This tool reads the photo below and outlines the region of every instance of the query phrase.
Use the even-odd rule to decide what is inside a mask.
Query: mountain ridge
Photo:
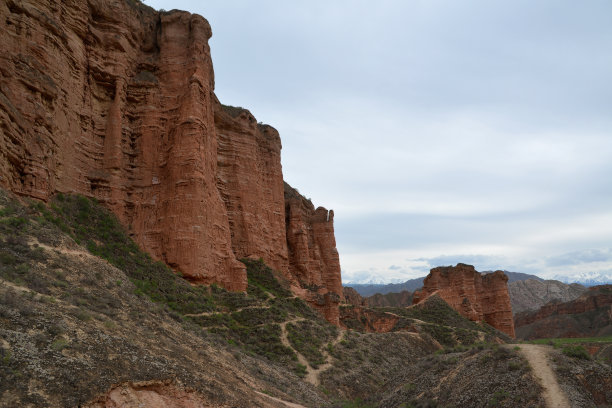
[[[343,284],[344,286],[351,287],[357,291],[361,296],[368,297],[379,293],[383,295],[391,292],[396,293],[404,291],[408,291],[413,292],[422,287],[425,276],[404,281],[400,283],[376,284],[365,283],[367,284],[349,283]],[[509,283],[519,280],[534,279],[539,280],[543,280],[543,279],[535,275],[517,272],[513,272],[503,271],[509,278]],[[492,273],[492,271],[485,271],[481,273]]]

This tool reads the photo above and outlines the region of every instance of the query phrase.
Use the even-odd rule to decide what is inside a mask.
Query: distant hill
[[[522,281],[526,280],[531,279],[538,281],[543,281],[543,279],[535,275],[517,272],[513,272],[505,271],[504,272],[508,277],[509,278],[508,283],[510,283],[518,281]],[[480,272],[483,273],[491,273],[495,271],[483,271],[485,272]]]
[[[350,284],[344,285],[354,288],[362,297],[368,297],[378,293],[382,294],[393,293],[398,293],[404,291],[414,292],[415,290],[420,289],[423,285],[423,281],[425,277],[421,277],[412,279],[402,283],[388,284]]]
[[[386,294],[382,294],[378,293],[364,299],[369,307],[404,307],[412,305],[413,292],[407,291],[402,291],[398,293],[392,292]]]
[[[382,284],[350,284],[344,285],[354,288],[362,297],[369,297],[376,294],[398,293],[404,291],[414,292],[422,287],[425,276],[409,280],[402,283]],[[540,281],[544,280],[534,275],[524,273],[504,271],[509,278],[509,283],[522,280],[533,279]],[[494,271],[485,271],[481,273],[490,273]]]
[[[516,314],[514,318],[517,338],[522,339],[552,338],[563,337],[595,337],[612,335],[612,316],[609,311],[612,306],[612,285],[603,285],[589,288],[579,297],[571,301],[562,303],[553,301],[545,305],[536,311],[528,311]]]
[[[552,301],[568,302],[577,298],[587,290],[586,287],[576,283],[568,284],[555,280],[542,280],[528,279],[526,280],[516,281],[509,283],[508,287],[511,300],[512,308],[514,314],[525,311],[536,310],[548,303]]]

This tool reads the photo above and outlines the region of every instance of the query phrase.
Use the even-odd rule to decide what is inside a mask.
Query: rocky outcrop
[[[414,293],[413,304],[417,304],[436,294],[462,315],[473,321],[483,321],[512,337],[515,337],[514,325],[507,283],[508,277],[501,271],[482,275],[476,271],[473,266],[459,263],[454,267],[450,266],[431,269],[430,274],[425,278],[423,289]]]
[[[542,307],[536,311],[525,311],[515,315],[515,325],[517,332],[517,337],[524,339],[546,338],[553,337],[592,337],[612,334],[612,285],[603,285],[590,288],[578,298],[564,303],[554,301]]]
[[[393,331],[410,331],[415,332],[419,331],[413,325],[409,325],[400,329],[396,328],[401,317],[396,314],[368,308],[364,307],[349,305],[340,308],[340,322],[344,328],[373,333],[385,333]]]
[[[580,284],[567,284],[554,280],[544,280],[546,281],[531,279],[526,280],[511,282],[508,286],[513,312],[515,314],[525,311],[536,310],[548,303],[552,301],[567,302],[577,298],[588,289]]]
[[[200,395],[194,390],[184,388],[168,382],[152,381],[140,383],[126,383],[115,387],[105,395],[97,397],[95,401],[84,405],[84,408],[127,408],[143,406],[151,408],[181,408],[185,407],[196,408],[204,408],[210,406],[210,401]]]
[[[333,212],[315,207],[301,196],[286,196],[280,159],[281,142],[275,129],[258,123],[247,110],[223,107],[214,95],[214,75],[208,42],[212,31],[205,18],[182,11],[158,12],[135,0],[42,1],[10,0],[0,3],[0,30],[3,51],[0,55],[0,185],[19,194],[47,201],[56,192],[77,193],[96,198],[115,212],[136,242],[144,249],[196,284],[217,283],[232,291],[245,291],[247,284],[245,265],[237,260],[243,257],[259,257],[289,278],[298,293],[320,309],[333,322],[337,322],[337,304],[341,297],[340,270],[333,229]]]
[[[337,325],[339,324],[338,306],[342,298],[342,287],[340,270],[339,255],[336,247],[333,222],[334,212],[321,207],[315,209],[311,201],[305,198],[285,182],[285,211],[287,244],[289,257],[290,281],[295,284],[294,291],[304,298],[324,314],[327,320]]]
[[[365,300],[354,288],[350,287],[343,287],[343,294],[345,303],[355,306],[366,306],[367,304]]]

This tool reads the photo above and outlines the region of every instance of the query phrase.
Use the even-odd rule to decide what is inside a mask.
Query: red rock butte
[[[414,294],[413,304],[418,304],[430,296],[437,295],[444,300],[462,315],[470,320],[479,322],[483,321],[514,338],[515,336],[514,324],[507,282],[508,278],[503,271],[497,271],[493,273],[483,274],[477,272],[473,266],[459,263],[455,266],[439,267],[430,270],[430,274],[425,278],[423,288]]]
[[[333,323],[338,325],[338,304],[342,296],[339,259],[334,239],[333,212],[313,205],[283,182],[280,138],[275,128],[259,124],[247,109],[222,106],[214,94],[214,76],[208,41],[213,32],[205,18],[182,11],[158,12],[138,2],[122,0],[54,1],[25,2],[9,0],[0,3],[1,36],[4,51],[0,56],[0,185],[16,193],[46,201],[56,192],[75,193],[96,198],[113,211],[141,247],[196,284],[217,283],[232,291],[247,290],[246,266],[237,260],[244,257],[259,257],[290,280],[294,291],[315,306]]]

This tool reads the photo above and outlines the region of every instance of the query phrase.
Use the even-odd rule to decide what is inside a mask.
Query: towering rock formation
[[[286,274],[289,266],[285,222],[285,210],[284,185],[281,164],[281,142],[278,132],[270,126],[258,124],[252,114],[246,109],[230,107],[215,103],[215,126],[218,139],[217,158],[217,185],[227,210],[231,235],[232,248],[238,258],[249,257],[261,258],[271,267]]]
[[[274,128],[258,124],[249,111],[221,106],[214,94],[214,77],[208,42],[212,31],[205,18],[182,11],[158,12],[135,0],[39,0],[9,0],[0,2],[0,33],[4,52],[0,53],[0,185],[22,195],[45,200],[58,191],[93,196],[113,210],[140,246],[194,283],[218,283],[231,290],[244,291],[247,285],[245,267],[238,259],[249,256],[260,257],[295,283],[295,289],[320,308],[331,321],[337,322],[337,298],[341,297],[340,271],[333,233],[333,214],[298,203],[307,200],[293,196],[286,202],[280,159],[281,140]],[[310,285],[311,292],[301,286]]]
[[[506,275],[501,271],[483,275],[477,272],[473,266],[459,263],[454,267],[450,266],[431,269],[430,274],[425,278],[423,289],[414,293],[413,304],[418,304],[433,294],[437,294],[462,315],[473,321],[483,321],[512,337],[515,337],[514,325]]]
[[[306,199],[285,182],[285,203],[286,231],[290,268],[292,275],[291,279],[303,289],[295,288],[297,292],[322,312],[329,321],[335,324],[339,324],[339,314],[338,309],[339,303],[342,298],[342,288],[339,257],[335,241],[333,222],[334,213],[322,207],[315,209],[311,201]]]

